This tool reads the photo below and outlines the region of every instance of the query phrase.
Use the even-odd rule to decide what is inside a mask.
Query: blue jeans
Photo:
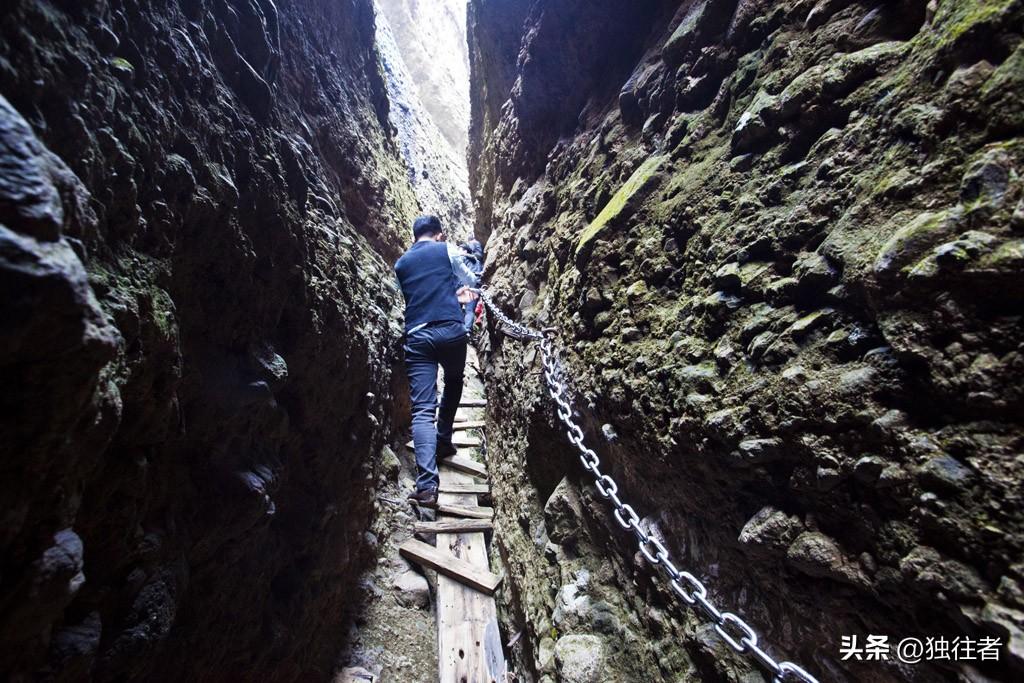
[[[439,484],[436,456],[437,444],[451,446],[453,423],[462,392],[467,346],[467,332],[461,322],[447,321],[415,331],[409,335],[404,346],[406,370],[411,391],[413,440],[418,469],[417,490],[423,491],[437,488]],[[435,413],[437,409],[437,375],[439,364],[444,370],[444,389],[435,427]]]
[[[464,327],[467,333],[471,333],[476,317],[476,301],[472,301],[469,303],[464,305]]]

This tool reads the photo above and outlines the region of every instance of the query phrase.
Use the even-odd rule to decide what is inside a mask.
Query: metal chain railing
[[[719,610],[708,597],[708,588],[691,573],[677,568],[670,558],[668,551],[660,540],[641,527],[641,518],[631,505],[622,502],[618,494],[619,488],[614,479],[600,469],[601,461],[597,454],[584,443],[583,429],[574,419],[563,368],[555,345],[553,328],[537,330],[512,320],[497,306],[486,289],[481,288],[472,290],[479,294],[486,307],[513,337],[523,341],[538,341],[540,345],[544,377],[549,394],[556,404],[558,416],[567,429],[568,440],[578,449],[581,464],[594,478],[598,493],[614,505],[613,515],[618,525],[635,535],[640,551],[649,563],[663,572],[671,592],[690,607],[696,607],[714,625],[714,629],[735,652],[749,656],[772,674],[774,683],[789,681],[802,681],[806,683],[818,683],[817,679],[797,664],[787,661],[779,662],[760,647],[758,635],[748,623],[732,612]]]

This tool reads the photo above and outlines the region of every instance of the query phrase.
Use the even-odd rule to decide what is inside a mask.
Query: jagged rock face
[[[376,4],[393,30],[412,80],[427,113],[440,130],[446,142],[460,158],[464,157],[467,145],[469,118],[469,68],[466,47],[466,0],[376,0]]]
[[[515,80],[517,57],[524,30],[523,24],[528,8],[527,3],[506,0],[494,2],[472,2],[468,4],[466,30],[470,64],[470,126],[467,159],[469,170],[469,185],[474,211],[477,237],[485,241],[492,229],[492,199],[495,193],[495,164],[500,155],[495,147],[499,140],[497,129],[502,110]]]
[[[387,130],[388,105],[374,46],[373,10],[369,0],[341,3],[307,0],[278,7],[270,1],[19,3],[5,8],[0,33],[0,234],[2,430],[0,434],[0,641],[0,677],[115,680],[288,680],[329,675],[367,547],[374,470],[391,422],[392,371],[399,331],[389,263],[401,244],[396,230],[413,216],[414,198]]]
[[[1019,2],[779,2],[707,0],[676,3],[538,2],[515,33],[495,18],[511,4],[472,0],[469,30],[474,83],[471,169],[480,235],[489,233],[487,277],[503,308],[535,326],[557,326],[576,406],[606,470],[681,566],[707,581],[714,604],[745,615],[774,654],[787,656],[827,680],[938,680],[979,675],[1014,681],[1024,671],[1024,520],[1021,487],[1024,272],[1023,9]],[[538,351],[497,334],[489,355],[491,434],[498,542],[509,571],[511,629],[526,628],[521,663],[544,679],[586,666],[566,636],[597,636],[585,649],[605,666],[603,680],[739,679],[752,669],[703,622],[672,599],[590,484],[540,390]],[[865,635],[1001,638],[1000,662],[841,662],[841,636]]]
[[[438,127],[447,119],[436,119],[421,99],[420,92],[435,83],[429,80],[418,81],[410,72],[406,62],[406,56],[415,57],[417,52],[411,48],[421,45],[414,36],[405,36],[400,47],[386,16],[377,11],[377,47],[380,54],[390,105],[389,118],[395,132],[395,137],[418,201],[420,212],[438,216],[449,233],[461,240],[473,232],[465,158],[461,152],[457,152]],[[465,41],[456,30],[446,37],[448,43],[454,40]],[[420,72],[420,78],[429,78],[432,74]],[[448,51],[464,55],[464,51],[453,49]],[[387,4],[379,3],[378,9]]]

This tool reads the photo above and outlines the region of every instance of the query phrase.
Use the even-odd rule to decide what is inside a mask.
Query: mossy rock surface
[[[525,220],[491,235],[489,273],[494,291],[537,291],[525,323],[556,327],[574,410],[592,447],[650,530],[727,604],[762,621],[771,644],[820,676],[904,675],[857,669],[824,646],[850,632],[891,632],[895,623],[919,636],[1018,629],[1024,614],[1015,594],[1024,546],[1024,517],[1015,501],[1022,471],[1014,456],[1024,441],[1024,395],[1020,361],[1024,151],[1021,100],[1023,5],[1003,0],[916,2],[709,2],[680,2],[673,16],[597,21],[613,3],[591,3],[586,12],[527,17],[514,60],[478,41],[475,66],[487,74],[510,68],[515,84],[501,91],[502,120],[478,132],[491,145],[489,214],[513,210]],[[571,623],[573,632],[602,638],[608,680],[742,679],[753,674],[741,659],[722,662],[720,638],[670,606],[659,620],[658,590],[628,534],[621,534],[562,438],[564,430],[537,406],[544,391],[527,352],[497,340],[488,359],[494,415],[503,426],[488,445],[515,464],[493,484],[512,500],[503,516],[511,566],[507,580],[521,590],[526,633],[537,642],[569,583],[593,604],[611,604],[621,631],[608,636],[595,614]],[[557,140],[539,144],[539,94],[557,87],[558,77],[530,60],[551,60],[590,88]],[[579,533],[544,533],[543,509],[566,471],[581,482]],[[758,511],[774,509],[792,522],[792,531],[764,544],[735,542],[745,526],[758,527]],[[1014,647],[983,675],[1015,681],[1024,664]],[[834,618],[823,621],[792,606],[826,604]],[[923,662],[911,677],[940,680],[948,673]],[[531,178],[549,194],[545,204],[529,201]],[[915,474],[920,466],[942,455],[942,473]],[[595,46],[618,39],[618,61]],[[556,45],[574,45],[571,61],[555,57]],[[634,45],[624,40],[626,27],[647,39]],[[615,94],[628,82],[626,114]],[[710,652],[722,669],[702,670]],[[536,244],[527,260],[515,245]],[[590,578],[584,590],[574,578],[584,570]],[[650,652],[673,652],[655,663]]]

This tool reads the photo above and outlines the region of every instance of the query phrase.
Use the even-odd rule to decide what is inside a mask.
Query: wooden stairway
[[[437,571],[437,619],[439,680],[443,683],[505,683],[507,667],[503,652],[493,594],[502,579],[490,572],[485,531],[491,530],[492,509],[479,506],[478,495],[486,490],[486,469],[478,462],[461,454],[439,462],[440,481],[437,522],[417,522],[416,532],[437,534],[434,547],[413,538],[401,545],[400,550],[406,558]],[[482,408],[484,404],[480,399],[462,402],[461,408]],[[479,428],[483,424],[477,421],[472,428]]]

